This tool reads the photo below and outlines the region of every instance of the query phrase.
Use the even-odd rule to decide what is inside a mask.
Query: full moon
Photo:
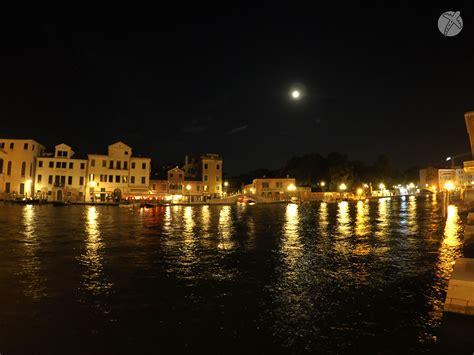
[[[300,92],[297,90],[293,90],[291,94],[294,99],[298,99],[300,96]]]

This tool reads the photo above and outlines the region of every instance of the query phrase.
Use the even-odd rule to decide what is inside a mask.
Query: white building
[[[34,140],[30,139],[0,139],[0,199],[6,199],[20,197],[32,197],[34,189],[35,163],[35,158],[43,154],[45,147]]]
[[[151,158],[138,157],[132,156],[132,148],[122,142],[118,142],[108,146],[108,155],[88,154],[87,188],[86,193],[86,202],[98,202],[119,201],[124,198],[131,197],[143,197],[147,195],[149,190],[149,182]]]
[[[87,171],[87,159],[73,159],[74,152],[71,147],[65,144],[60,144],[55,146],[55,152],[49,156],[46,154],[36,159],[35,186],[36,197],[50,201],[61,201],[84,202]]]

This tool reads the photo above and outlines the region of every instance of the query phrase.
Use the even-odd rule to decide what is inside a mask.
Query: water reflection
[[[208,237],[209,235],[209,230],[211,217],[210,208],[208,205],[204,205],[206,206],[202,206],[201,213],[201,224],[202,232],[204,237]]]
[[[218,236],[219,238],[217,246],[219,250],[228,250],[234,248],[234,243],[231,239],[232,235],[233,221],[232,217],[231,212],[232,211],[231,206],[223,206],[220,211],[219,215],[218,230]]]
[[[417,213],[417,201],[415,196],[411,196],[409,197],[408,208],[408,216],[407,220],[408,228],[408,232],[411,234],[416,234],[418,230]]]
[[[22,216],[22,223],[24,239],[25,255],[25,260],[21,263],[22,269],[22,281],[24,278],[25,286],[25,294],[34,299],[39,299],[45,296],[46,289],[44,280],[40,277],[40,269],[41,265],[39,256],[38,255],[38,250],[39,242],[36,233],[36,207],[29,205],[23,207]]]
[[[365,236],[369,234],[370,232],[369,208],[369,204],[367,202],[359,201],[357,203],[357,211],[355,227],[355,232],[356,236]]]
[[[455,260],[461,255],[461,246],[462,244],[459,236],[462,230],[462,226],[460,218],[458,214],[458,208],[453,205],[449,205],[447,213],[447,217],[444,230],[443,239],[440,247],[437,268],[437,272],[438,276],[448,280],[452,271]]]
[[[338,204],[336,236],[334,247],[337,253],[341,254],[345,254],[350,252],[350,237],[352,236],[351,219],[349,213],[349,203],[346,201],[342,201],[338,203]]]
[[[389,229],[390,207],[390,198],[380,198],[378,201],[378,208],[377,227],[376,236],[381,237],[385,237],[388,233]]]
[[[106,294],[112,286],[108,281],[107,283],[103,270],[103,252],[104,244],[101,237],[100,228],[98,220],[99,216],[99,212],[95,206],[88,206],[85,210],[86,217],[85,224],[86,239],[85,244],[85,253],[80,258],[81,263],[86,267],[86,269],[83,275],[83,284],[85,289],[89,291],[94,295]]]
[[[283,236],[281,250],[283,260],[288,269],[287,277],[292,277],[296,274],[294,269],[302,252],[302,246],[299,233],[299,222],[298,205],[290,203],[286,206],[285,221],[283,228]]]
[[[197,262],[195,250],[196,245],[195,238],[194,230],[195,224],[193,216],[193,207],[189,206],[185,206],[183,213],[183,243],[181,249],[182,254],[180,258],[181,260],[181,266],[185,267],[187,271],[191,271],[191,266]]]
[[[326,202],[321,202],[321,203],[319,207],[319,229],[322,236],[327,236],[328,234],[328,228],[329,224],[328,217],[328,207]]]

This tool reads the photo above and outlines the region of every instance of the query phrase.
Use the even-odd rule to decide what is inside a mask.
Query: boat
[[[34,204],[39,204],[40,202],[40,200],[39,199],[25,198],[18,198],[14,200],[12,200],[13,203],[18,204],[23,204],[27,205]]]
[[[71,205],[71,202],[69,201],[53,201],[53,206],[56,207],[66,206]]]

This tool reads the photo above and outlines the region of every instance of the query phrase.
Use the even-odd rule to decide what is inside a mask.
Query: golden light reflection
[[[351,230],[350,223],[351,222],[349,214],[349,203],[346,201],[342,201],[338,203],[337,225],[338,233],[344,236],[347,236],[351,234]]]
[[[187,277],[194,278],[195,275],[192,274],[192,266],[199,260],[197,260],[195,251],[196,243],[194,231],[195,223],[193,215],[194,210],[192,206],[185,206],[183,212],[183,236],[182,245],[180,249],[182,253],[180,257],[180,263],[186,273],[188,274]]]
[[[210,207],[207,205],[203,205],[201,211],[201,218],[202,232],[205,237],[209,236],[210,221],[211,219]]]
[[[385,237],[388,231],[389,227],[390,209],[389,211],[390,205],[390,198],[380,198],[378,201],[378,206],[377,227],[376,236],[381,237]]]
[[[85,247],[85,253],[80,258],[81,262],[86,268],[83,278],[84,278],[83,284],[85,289],[96,295],[107,293],[112,286],[106,279],[103,273],[103,259],[102,252],[104,245],[101,236],[100,228],[98,220],[99,216],[99,212],[95,206],[87,206],[85,212],[86,216],[85,225],[86,236]]]
[[[408,232],[411,234],[416,234],[418,230],[417,213],[417,201],[415,196],[411,196],[409,197],[408,208]]]
[[[25,205],[22,211],[23,222],[22,220],[23,233],[25,237],[24,243],[25,249],[25,259],[21,264],[21,282],[24,282],[25,286],[25,294],[29,297],[36,299],[39,299],[45,296],[46,289],[44,280],[40,277],[40,259],[37,254],[38,252],[38,240],[36,234],[36,210],[35,206],[29,205]]]
[[[218,232],[219,239],[217,247],[222,250],[229,250],[234,247],[234,243],[231,239],[233,230],[233,223],[231,213],[232,209],[231,206],[223,206],[220,211],[219,215]]]
[[[320,235],[323,236],[328,236],[328,228],[329,224],[328,217],[328,207],[326,202],[321,202],[319,209],[319,225]]]
[[[458,213],[458,208],[453,205],[449,205],[447,212],[447,217],[444,230],[443,237],[439,250],[438,259],[436,266],[436,275],[441,279],[446,281],[450,278],[454,266],[455,260],[462,255],[462,242],[460,237],[462,233],[462,223]],[[436,321],[442,317],[443,303],[442,298],[436,298],[432,300],[434,310],[433,315]],[[444,293],[446,289],[437,290]],[[447,286],[447,282],[445,284],[445,289]]]
[[[288,268],[287,276],[290,278],[294,277],[296,263],[302,254],[303,249],[300,238],[299,231],[299,222],[298,205],[290,203],[286,207],[285,219],[285,223],[283,227],[283,237],[281,251],[283,255],[283,259],[285,263]]]
[[[370,226],[368,214],[369,214],[369,205],[367,202],[359,201],[357,203],[357,211],[355,227],[355,234],[358,236],[365,236],[369,234],[370,230]]]

